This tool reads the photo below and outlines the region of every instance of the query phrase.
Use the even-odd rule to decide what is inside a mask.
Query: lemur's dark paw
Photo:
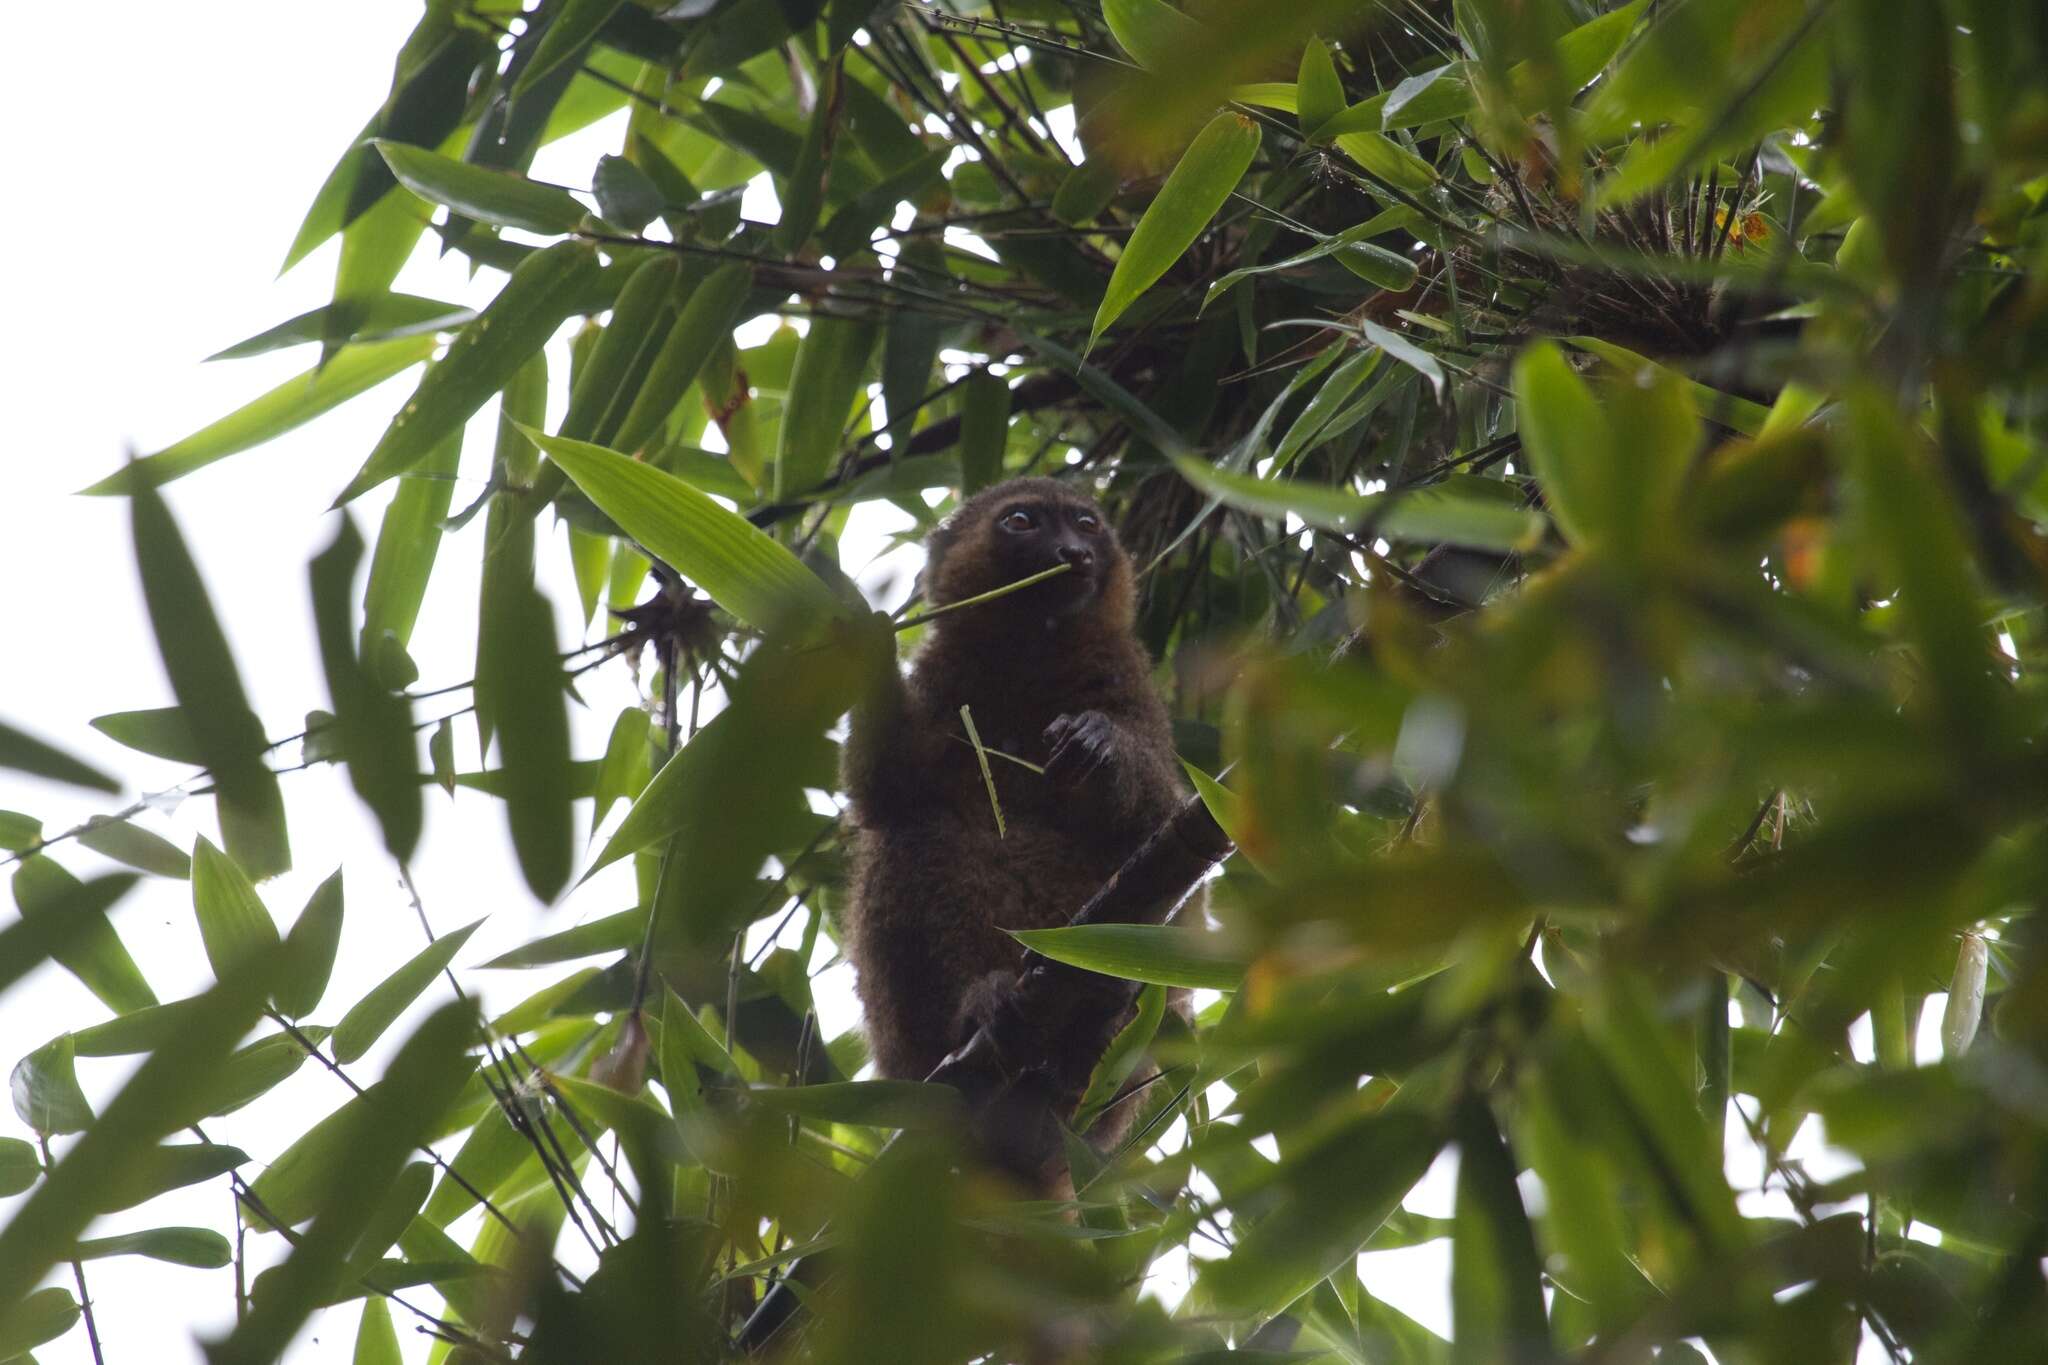
[[[1092,710],[1057,717],[1045,729],[1043,736],[1049,747],[1045,774],[1058,786],[1071,788],[1086,782],[1114,759],[1115,729],[1109,718],[1101,712]]]

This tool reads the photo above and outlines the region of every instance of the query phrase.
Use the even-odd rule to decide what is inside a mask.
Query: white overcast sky
[[[335,257],[332,242],[281,279],[276,268],[328,167],[385,95],[393,56],[421,10],[413,0],[364,0],[342,8],[232,0],[187,7],[116,0],[91,9],[30,4],[9,15],[12,62],[0,95],[11,128],[9,212],[0,216],[0,364],[8,405],[9,488],[0,502],[0,581],[7,589],[7,627],[0,641],[0,715],[84,756],[128,781],[128,797],[170,786],[189,773],[103,741],[86,723],[105,712],[170,704],[131,562],[125,501],[72,496],[134,451],[156,451],[309,366],[306,349],[201,366],[203,356],[328,299]],[[326,698],[310,627],[303,563],[334,531],[327,504],[360,462],[411,383],[408,375],[289,436],[191,475],[168,490],[269,734],[289,734]],[[285,777],[296,869],[261,888],[273,915],[287,925],[321,877],[345,865],[348,913],[336,976],[317,1019],[329,1023],[423,940],[391,866],[343,779],[325,767]],[[625,907],[630,888],[600,879],[552,911],[536,905],[516,875],[497,802],[432,795],[416,880],[437,933],[490,915],[459,961],[475,963],[533,935]],[[107,1360],[128,1365],[181,1365],[203,1359],[194,1340],[232,1321],[232,1277],[124,1257],[87,1264]],[[162,1000],[189,994],[209,981],[184,883],[151,880],[112,916]],[[412,646],[426,688],[469,678],[480,521],[447,540]],[[69,975],[47,965],[0,999],[0,1066],[106,1013]],[[344,1096],[337,1081],[310,1064],[268,1100],[208,1128],[261,1163]],[[1448,1329],[1448,1243],[1366,1258],[1373,1290],[1442,1332]],[[231,1229],[228,1187],[216,1180],[102,1221],[95,1235],[175,1223]],[[119,804],[0,771],[0,804],[60,829]],[[481,303],[501,282],[421,247],[397,287],[445,299]],[[616,119],[542,152],[535,174],[577,186],[621,136]],[[579,756],[596,756],[628,688],[615,667],[591,676],[576,729]],[[289,1353],[294,1362],[349,1360],[357,1313],[353,1304],[317,1319]],[[541,554],[565,648],[580,641],[560,533]],[[217,835],[209,801],[196,800],[143,821],[179,844]],[[134,1059],[83,1060],[80,1078],[97,1106],[119,1086]],[[500,1004],[541,986],[545,975],[471,973]],[[1408,1207],[1449,1214],[1451,1162],[1441,1162]],[[853,1021],[842,972],[821,997],[828,1036]],[[45,1365],[90,1361],[83,1328],[37,1351]],[[479,487],[489,433],[473,429],[458,507]],[[58,859],[86,877],[111,865],[72,844]],[[371,538],[388,489],[357,504],[358,525]],[[407,1022],[351,1072],[373,1079]],[[457,722],[459,766],[475,767],[474,726]],[[404,1312],[394,1313],[409,1360],[425,1353]],[[274,1260],[277,1239],[251,1237],[252,1258]],[[11,1109],[0,1115],[0,1135],[28,1136]]]

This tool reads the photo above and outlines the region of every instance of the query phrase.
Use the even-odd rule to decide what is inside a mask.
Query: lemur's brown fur
[[[1070,559],[1086,564],[1005,597],[935,618],[904,684],[854,712],[844,771],[856,826],[848,941],[874,1059],[883,1077],[922,1079],[982,1023],[1023,960],[1022,949],[1000,930],[1062,926],[1174,810],[1182,790],[1166,709],[1153,688],[1149,660],[1133,632],[1132,568],[1096,503],[1058,481],[1033,477],[1006,482],[975,495],[928,538],[925,595],[931,607],[961,601]],[[1107,1036],[1071,1040],[1072,1056],[1054,1059],[1056,1109],[1070,1115]],[[968,706],[983,745],[1048,768],[1044,775],[992,755],[989,762],[1007,830],[1002,836],[959,711]],[[1098,1122],[1090,1136],[1101,1143],[1120,1136],[1133,1105]]]

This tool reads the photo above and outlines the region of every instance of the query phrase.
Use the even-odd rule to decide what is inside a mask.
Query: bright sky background
[[[336,251],[332,242],[281,279],[275,271],[318,184],[386,90],[393,57],[420,12],[415,0],[366,0],[335,12],[247,0],[213,0],[198,9],[120,0],[92,12],[95,34],[81,49],[78,10],[26,5],[10,17],[14,62],[0,97],[17,135],[10,147],[13,212],[0,219],[0,291],[12,324],[0,333],[0,373],[7,377],[12,484],[0,507],[0,580],[9,586],[0,715],[124,777],[130,793],[118,802],[0,772],[0,807],[37,815],[52,832],[189,777],[188,770],[122,749],[87,727],[94,715],[171,703],[138,590],[124,501],[71,496],[135,451],[156,451],[310,366],[307,348],[201,366],[203,356],[328,300]],[[310,628],[304,561],[334,534],[328,506],[415,380],[409,374],[288,436],[174,483],[167,495],[198,560],[268,734],[292,734],[327,697]],[[346,866],[347,917],[336,974],[316,1020],[330,1022],[424,940],[392,865],[341,774],[324,767],[284,777],[296,870],[261,888],[275,919],[287,926],[321,878]],[[537,906],[518,878],[498,802],[433,792],[415,880],[437,933],[488,915],[460,964],[630,903],[624,865],[553,910]],[[108,1362],[178,1365],[203,1359],[191,1335],[220,1332],[232,1320],[232,1276],[119,1257],[86,1266]],[[209,983],[185,883],[148,878],[112,918],[162,1000],[187,995]],[[446,538],[412,646],[424,689],[468,679],[482,519]],[[0,1066],[106,1013],[69,975],[48,964],[0,999]],[[308,1121],[344,1098],[339,1082],[312,1063],[260,1104],[207,1126],[211,1137],[245,1147],[259,1171]],[[1448,1330],[1448,1243],[1365,1258],[1374,1291],[1440,1331]],[[177,1223],[232,1229],[228,1184],[216,1179],[95,1224],[93,1236]],[[470,281],[461,258],[436,259],[425,243],[397,284],[401,290],[481,304],[502,282],[494,271]],[[617,665],[587,676],[575,731],[578,756],[596,756],[629,689]],[[543,150],[534,174],[575,186],[621,137],[618,118]],[[315,1320],[288,1357],[296,1362],[349,1360],[358,1309],[352,1304]],[[540,553],[564,648],[578,642],[565,541],[557,531]],[[218,832],[203,798],[141,820],[182,846]],[[547,973],[469,973],[498,1008],[541,986]],[[855,1012],[843,967],[819,990],[827,1037],[852,1024]],[[1444,1160],[1407,1203],[1418,1212],[1449,1215],[1454,1162]],[[81,1059],[80,1078],[98,1108],[136,1061]],[[457,507],[480,488],[489,446],[489,408],[472,431]],[[36,1353],[48,1365],[90,1361],[82,1327]],[[411,1025],[403,1020],[351,1074],[372,1080]],[[113,865],[72,843],[55,856],[87,878]],[[356,504],[358,527],[372,539],[389,487]],[[474,722],[457,722],[458,767],[476,767]],[[410,1360],[425,1355],[407,1314],[393,1312]],[[863,579],[871,592],[915,569],[901,561]],[[256,1266],[278,1256],[277,1237],[250,1237]],[[0,1115],[0,1135],[28,1136],[11,1109]],[[849,570],[868,557],[850,545]]]

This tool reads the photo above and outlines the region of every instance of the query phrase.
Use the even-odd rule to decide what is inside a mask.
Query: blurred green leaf
[[[200,1118],[203,1082],[255,1020],[264,999],[267,963],[259,957],[213,989],[129,1080],[0,1231],[0,1304],[14,1304],[74,1247],[79,1235],[102,1205],[103,1193],[118,1186],[162,1137]],[[18,1311],[0,1310],[0,1336],[18,1329]]]
[[[348,767],[351,784],[377,818],[388,850],[402,863],[411,858],[422,824],[422,802],[416,777],[418,762],[410,704],[374,681],[364,663],[372,655],[368,642],[389,640],[401,649],[409,638],[439,539],[439,522],[448,505],[448,482],[408,479],[388,507],[366,593],[363,658],[357,656],[348,601],[363,544],[346,512],[333,542],[310,566],[314,616],[329,693],[336,707],[333,739]],[[456,442],[445,445],[447,474],[452,476]],[[443,462],[438,454],[428,464]]]
[[[290,1018],[300,1019],[318,1007],[330,980],[344,915],[343,873],[340,867],[317,886],[284,938],[284,953],[273,998],[279,1010]]]
[[[1551,1353],[1541,1268],[1530,1224],[1516,1182],[1518,1167],[1483,1100],[1466,1099],[1457,1122],[1459,1162],[1451,1286],[1453,1320],[1452,1358],[1454,1362],[1518,1358],[1541,1359]]]
[[[63,1336],[78,1322],[82,1309],[69,1291],[59,1287],[48,1287],[34,1292],[0,1313],[0,1358],[32,1361],[29,1350]]]
[[[1164,69],[1178,44],[1200,39],[1200,28],[1193,20],[1162,0],[1103,0],[1102,11],[1104,21],[1118,42],[1140,65],[1157,70]]]
[[[27,941],[40,941],[55,958],[110,1009],[122,1014],[158,1003],[154,993],[106,916],[106,911],[137,882],[132,875],[118,874],[83,883],[49,857],[38,853],[22,859],[12,878],[12,891],[23,922],[17,927]],[[35,962],[34,952],[24,949],[19,960],[23,971]]]
[[[497,680],[499,739],[503,759],[502,792],[522,874],[536,898],[551,902],[569,879],[574,853],[571,802],[569,732],[554,613],[548,600],[533,586],[512,583],[492,605],[499,616],[492,629],[493,655],[481,663]]]
[[[117,793],[121,788],[119,782],[56,748],[10,725],[0,722],[0,766],[34,775],[110,793]]]
[[[29,1189],[42,1174],[43,1167],[33,1145],[18,1138],[0,1138],[0,1197],[10,1197]]]
[[[134,546],[158,651],[201,760],[212,771],[219,822],[229,852],[258,881],[290,869],[290,854],[283,802],[275,776],[265,764],[266,738],[246,696],[224,633],[193,560],[170,513],[153,489],[141,488],[132,498]]]
[[[837,1123],[896,1128],[958,1128],[966,1116],[957,1091],[946,1086],[899,1080],[873,1080],[775,1088],[754,1087],[745,1092],[747,1102],[775,1112]]]
[[[195,731],[181,709],[176,706],[106,714],[89,721],[92,727],[119,743],[144,753],[182,763],[201,764],[205,761]]]
[[[184,851],[161,836],[125,820],[93,817],[77,836],[82,845],[117,861],[146,872],[175,879],[184,879],[190,876],[190,858]]]
[[[226,1238],[212,1229],[193,1227],[161,1227],[80,1242],[74,1250],[73,1259],[86,1260],[121,1255],[139,1255],[164,1262],[202,1269],[212,1269],[228,1265],[232,1259],[232,1249]]]
[[[275,1359],[322,1297],[379,1206],[362,1197],[363,1190],[383,1190],[398,1175],[404,1161],[457,1094],[470,1067],[464,1054],[474,1032],[473,1007],[457,1001],[432,1014],[398,1052],[384,1078],[359,1097],[348,1141],[324,1176],[313,1222],[281,1266],[268,1274],[253,1296],[250,1311],[227,1337],[208,1347],[210,1358],[225,1365],[258,1365]]]
[[[527,94],[544,78],[565,62],[576,60],[621,5],[624,0],[566,0],[556,10],[542,35],[536,52],[514,84],[512,94],[514,100]]]

